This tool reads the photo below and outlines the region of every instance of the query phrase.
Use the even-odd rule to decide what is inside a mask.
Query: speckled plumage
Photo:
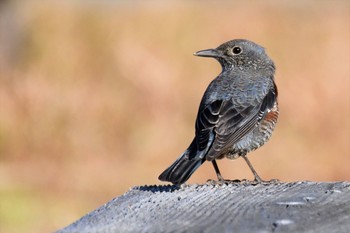
[[[201,164],[206,161],[212,161],[219,179],[223,179],[214,160],[226,157],[232,160],[241,156],[246,160],[257,181],[261,180],[246,157],[247,153],[258,148],[269,140],[278,118],[277,88],[274,82],[275,65],[265,52],[264,48],[250,41],[241,39],[227,42],[214,49],[203,50],[194,54],[198,56],[212,57],[218,60],[222,67],[222,73],[209,84],[200,104],[195,126],[195,137],[187,150],[167,169],[159,176],[159,180],[180,184],[184,183]]]

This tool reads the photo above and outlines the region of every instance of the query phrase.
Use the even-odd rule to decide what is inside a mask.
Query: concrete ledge
[[[335,182],[329,183],[306,182],[282,183],[264,185],[260,184],[254,185],[248,182],[244,183],[192,185],[180,188],[173,186],[141,186],[132,188],[123,195],[114,199],[61,230],[56,231],[60,233],[77,232],[316,232],[350,232],[350,182]]]

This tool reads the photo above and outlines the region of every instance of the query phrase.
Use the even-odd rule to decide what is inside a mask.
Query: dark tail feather
[[[178,185],[183,183],[187,181],[195,170],[205,161],[202,159],[193,158],[191,161],[188,157],[187,152],[186,150],[176,161],[159,176],[159,180],[172,182],[174,184]]]
[[[195,139],[194,139],[189,147],[176,161],[159,176],[159,180],[164,181],[172,182],[174,184],[178,185],[183,183],[187,181],[193,173],[200,165],[204,163],[205,159],[200,157],[202,156],[198,156],[197,151],[197,147]]]

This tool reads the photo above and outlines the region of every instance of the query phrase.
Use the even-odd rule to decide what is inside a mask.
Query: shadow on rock
[[[174,185],[147,185],[143,186],[137,186],[132,189],[137,190],[151,192],[155,193],[156,192],[172,192],[180,189],[180,186]]]

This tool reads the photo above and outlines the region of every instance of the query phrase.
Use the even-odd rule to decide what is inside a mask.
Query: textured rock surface
[[[114,199],[58,232],[62,233],[75,232],[350,232],[350,182],[323,183],[309,182],[298,182],[294,183],[283,183],[264,185],[260,184],[256,185],[249,183],[191,185],[180,188],[173,186],[145,186],[135,187],[121,196]]]

